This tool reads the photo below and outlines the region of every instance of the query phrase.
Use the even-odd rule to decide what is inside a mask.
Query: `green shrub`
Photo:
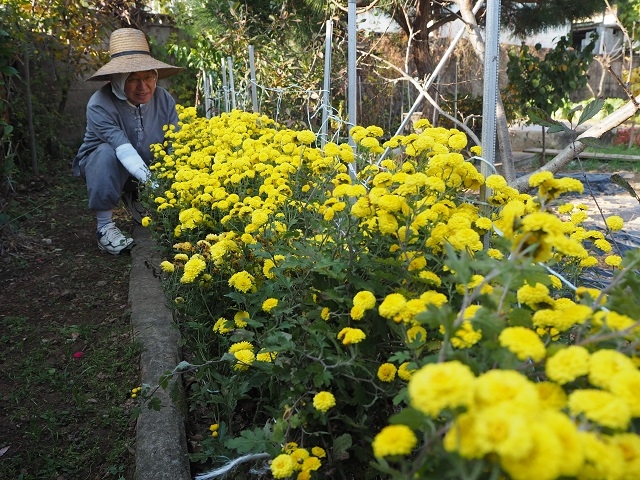
[[[638,435],[640,376],[637,366],[639,285],[635,271],[640,255],[635,251],[622,260],[605,236],[622,227],[621,217],[608,217],[605,232],[585,228],[584,206],[557,200],[564,192],[582,192],[581,182],[544,173],[531,177],[532,194],[518,193],[496,174],[485,179],[468,160],[465,134],[417,121],[414,133],[379,144],[380,127],[353,127],[351,134],[358,148],[330,143],[316,148],[314,132],[286,129],[264,116],[236,111],[206,120],[187,108],[180,112],[181,130],[168,132],[166,144],[153,146],[158,161],[152,166],[161,187],[147,198],[157,208],[145,223],[170,252],[163,265],[167,295],[177,311],[190,346],[190,405],[212,429],[193,460],[225,464],[218,459],[271,457],[270,472],[276,478],[488,478],[629,478],[615,472],[637,472],[640,446]],[[585,270],[599,265],[613,271],[613,280],[600,290],[579,286],[578,280]],[[392,148],[393,156],[378,163],[383,148]],[[482,184],[489,188],[486,203],[477,193]]]

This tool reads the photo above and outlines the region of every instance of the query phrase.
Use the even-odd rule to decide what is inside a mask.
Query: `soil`
[[[137,384],[139,362],[129,320],[128,298],[130,259],[128,255],[114,256],[98,251],[95,238],[95,219],[86,205],[86,194],[83,182],[66,173],[50,178],[39,177],[25,185],[13,185],[16,190],[0,206],[0,242],[0,479],[131,479],[134,471],[135,423],[131,416],[134,402],[130,397],[130,389]],[[133,227],[124,210],[117,210],[115,219],[124,231]]]

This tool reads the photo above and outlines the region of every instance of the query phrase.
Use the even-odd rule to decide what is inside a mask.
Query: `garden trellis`
[[[348,117],[346,121],[331,104],[330,92],[331,88],[332,20],[327,20],[326,24],[323,88],[318,90],[311,90],[293,85],[286,88],[276,88],[258,84],[255,65],[254,48],[251,44],[248,49],[249,79],[245,84],[236,86],[233,77],[234,63],[231,57],[222,60],[218,77],[205,70],[201,72],[203,82],[205,115],[209,118],[216,113],[228,112],[234,108],[261,113],[261,99],[271,96],[275,97],[276,111],[273,119],[279,121],[284,93],[292,90],[307,97],[307,117],[304,121],[309,129],[320,111],[321,119],[316,132],[321,145],[329,141],[328,132],[330,124],[337,126],[331,138],[332,142],[348,136],[348,129],[357,124],[356,116],[358,101],[356,54],[356,26],[355,1],[350,0],[348,16],[348,66],[347,111]],[[470,139],[483,146],[483,158],[475,157],[483,164],[481,173],[488,175],[494,172],[495,157],[497,77],[498,61],[500,0],[490,0],[487,5],[486,50],[484,71],[483,128],[481,141],[464,125],[460,125]],[[407,112],[402,114],[395,135],[401,134],[425,100],[433,101],[426,93],[439,77],[466,31],[466,27],[462,26],[453,38],[433,71],[418,88],[419,94]],[[477,0],[471,13],[476,14],[484,4],[484,0]],[[321,99],[316,109],[311,107],[311,99]],[[386,148],[379,159],[378,164],[390,153]],[[221,85],[221,91],[216,92],[216,85]]]

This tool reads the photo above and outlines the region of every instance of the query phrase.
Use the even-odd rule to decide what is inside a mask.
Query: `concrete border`
[[[167,306],[159,275],[159,265],[161,260],[148,230],[137,225],[132,233],[137,245],[131,250],[131,267],[129,291],[129,298],[131,305],[131,318],[136,340],[142,344],[143,350],[141,357],[141,384],[157,385],[160,378],[166,371],[173,370],[180,361],[179,341],[180,334],[175,324],[170,310]],[[158,388],[153,395],[159,398],[162,406],[159,411],[143,407],[136,426],[136,480],[191,480],[190,468],[186,440],[184,406],[184,392],[182,388],[181,378],[171,380],[170,387],[165,390]],[[179,397],[174,402],[168,393],[172,390],[177,391]]]

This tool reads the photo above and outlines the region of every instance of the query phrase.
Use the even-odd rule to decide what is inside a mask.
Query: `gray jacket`
[[[86,108],[87,125],[83,143],[72,163],[72,169],[75,176],[80,176],[79,162],[102,143],[107,143],[115,149],[121,145],[131,143],[144,161],[149,164],[153,157],[150,149],[150,145],[163,142],[164,136],[163,126],[169,124],[178,125],[178,119],[175,100],[164,88],[158,86],[150,102],[137,107],[125,100],[118,99],[112,92],[110,84],[106,84],[92,95]]]

